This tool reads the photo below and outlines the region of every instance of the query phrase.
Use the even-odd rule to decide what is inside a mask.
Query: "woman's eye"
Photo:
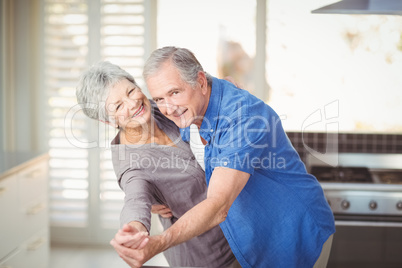
[[[121,105],[122,104],[120,104],[116,106],[116,111],[118,111],[120,109]]]
[[[136,89],[131,89],[128,94],[129,95],[131,95],[135,90]]]

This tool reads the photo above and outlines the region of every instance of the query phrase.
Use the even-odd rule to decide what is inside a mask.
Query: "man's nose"
[[[173,104],[166,102],[166,113],[167,115],[171,115],[177,110],[177,106]]]

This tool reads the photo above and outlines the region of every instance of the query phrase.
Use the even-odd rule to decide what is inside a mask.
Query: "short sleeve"
[[[269,148],[274,146],[272,131],[272,124],[264,116],[255,115],[251,117],[246,116],[235,118],[220,118],[219,126],[216,131],[213,143],[213,156],[210,160],[210,164],[212,168],[219,167],[225,167],[245,172],[252,175],[256,169],[270,165],[269,161],[272,161],[272,155],[261,155],[265,152],[269,151]]]
[[[151,225],[151,207],[154,202],[155,204],[155,198],[153,197],[154,189],[153,185],[148,181],[146,175],[134,170],[127,170],[121,177],[119,181],[121,187],[125,193],[124,204],[121,214],[120,220],[122,225],[123,225],[132,221],[137,221],[142,223],[147,229],[149,232]]]

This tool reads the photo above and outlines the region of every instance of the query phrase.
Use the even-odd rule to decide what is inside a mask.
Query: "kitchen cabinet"
[[[49,249],[48,199],[48,158],[47,154],[36,154],[32,153],[0,153],[0,212],[1,216],[0,225],[0,268],[20,268],[29,267],[46,268],[48,263]]]

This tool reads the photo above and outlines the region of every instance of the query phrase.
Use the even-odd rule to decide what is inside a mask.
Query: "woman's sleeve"
[[[147,176],[136,171],[131,171],[129,170],[122,175],[119,181],[121,187],[125,193],[124,204],[123,208],[121,212],[120,219],[121,226],[125,224],[133,221],[137,221],[142,223],[146,227],[149,233],[151,225],[151,206],[155,202],[153,185],[147,180]]]

